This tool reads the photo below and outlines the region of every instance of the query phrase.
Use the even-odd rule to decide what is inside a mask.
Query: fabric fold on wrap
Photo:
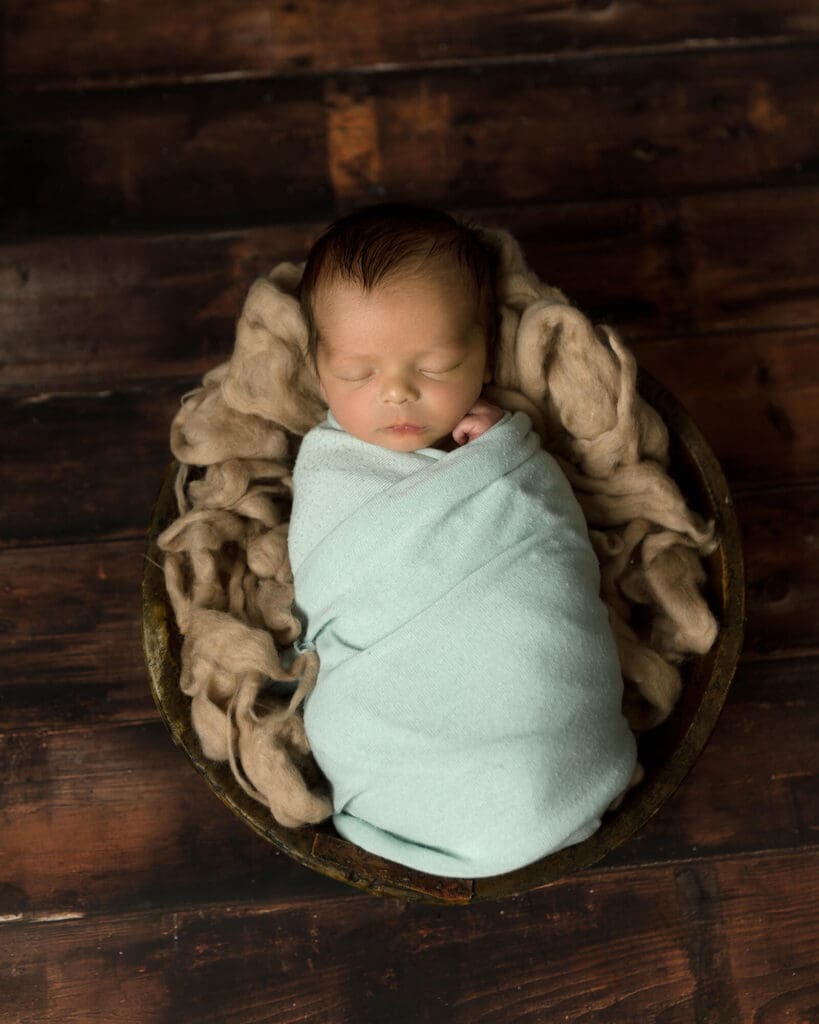
[[[331,415],[304,437],[294,469],[294,499],[288,541],[298,612],[305,624],[303,643],[318,650],[319,678],[305,705],[305,727],[314,757],[332,786],[335,827],[341,835],[365,849],[418,870],[454,877],[483,877],[512,870],[589,836],[599,827],[601,814],[629,784],[636,762],[635,740],[621,712],[623,686],[614,638],[600,596],[600,572],[581,509],[555,459],[545,452],[525,412],[507,413],[489,432],[450,453],[430,448],[404,453],[369,444],[345,433]]]

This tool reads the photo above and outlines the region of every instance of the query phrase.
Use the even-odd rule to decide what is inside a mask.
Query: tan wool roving
[[[292,469],[301,438],[327,414],[307,352],[307,331],[297,297],[302,267],[284,262],[250,288],[239,322],[233,356],[204,377],[201,387],[185,396],[171,429],[171,449],[181,465],[175,485],[179,516],[160,536],[166,584],[183,641],[181,688],[192,699],[191,720],[207,758],[229,763],[242,788],[268,807],[277,822],[289,828],[321,821],[333,810],[310,753],[299,707],[317,678],[316,653],[292,654],[291,645],[300,633],[287,550],[287,532],[292,496]],[[700,591],[706,576],[701,559],[717,547],[714,527],[691,510],[668,472],[668,434],[661,417],[638,395],[635,358],[610,328],[593,326],[560,292],[543,284],[527,267],[517,242],[505,231],[483,229],[482,237],[499,251],[500,338],[487,398],[505,409],[528,413],[546,448],[558,459],[582,507],[601,568],[601,595],[607,606],[625,683],[624,710],[635,732],[656,726],[670,714],[681,691],[680,665],[687,655],[705,653],[714,642],[718,627]],[[270,695],[270,680],[298,683],[290,700]]]

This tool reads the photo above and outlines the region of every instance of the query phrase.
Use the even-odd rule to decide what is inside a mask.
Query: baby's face
[[[486,362],[486,340],[474,296],[457,275],[440,273],[426,277],[410,276],[387,281],[367,293],[357,284],[340,282],[327,285],[314,296],[313,311],[320,338],[317,353],[317,365],[322,394],[341,427],[361,440],[397,451],[410,451],[433,446],[449,434],[475,403],[490,375]]]

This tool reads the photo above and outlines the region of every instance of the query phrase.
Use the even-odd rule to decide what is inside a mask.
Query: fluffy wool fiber
[[[320,821],[332,814],[332,804],[311,759],[300,707],[317,676],[315,653],[293,653],[301,626],[293,611],[293,582],[287,554],[287,533],[292,497],[292,470],[301,437],[327,415],[307,352],[307,330],[296,296],[302,268],[285,262],[251,286],[239,323],[232,358],[205,375],[201,387],[186,395],[171,428],[171,449],[181,465],[175,488],[180,515],[161,535],[166,584],[183,640],[181,688],[192,698],[191,719],[206,757],[229,762],[241,787],[266,806],[279,823],[290,828]],[[601,568],[601,595],[607,606],[625,683],[624,710],[635,732],[656,726],[669,715],[681,691],[680,665],[687,655],[706,653],[714,642],[718,627],[700,592],[706,575],[700,558],[716,548],[715,528],[691,510],[668,472],[668,433],[660,417],[637,393],[635,359],[610,328],[596,328],[555,289],[545,285],[527,268],[517,243],[508,233],[486,229],[483,237],[499,251],[500,340],[487,397],[507,410],[527,412],[546,449],[558,459],[580,503]],[[270,680],[295,686],[290,700],[272,695]]]

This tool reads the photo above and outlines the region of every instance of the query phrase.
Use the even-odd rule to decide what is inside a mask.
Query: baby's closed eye
[[[332,374],[339,380],[349,383],[362,383],[367,380],[376,375],[377,370],[357,370],[353,372],[348,371],[344,374],[336,373]],[[419,368],[418,372],[426,376],[430,376],[435,377],[445,375],[454,371],[462,365],[462,361],[453,365],[442,367],[425,367]]]
[[[425,374],[435,376],[442,375],[453,371],[463,364],[459,362],[454,365],[442,368],[423,368],[419,371]]]
[[[363,374],[359,374],[355,376],[342,376],[338,374],[334,374],[336,378],[342,381],[352,383],[358,383],[368,380],[372,375],[371,371]]]

